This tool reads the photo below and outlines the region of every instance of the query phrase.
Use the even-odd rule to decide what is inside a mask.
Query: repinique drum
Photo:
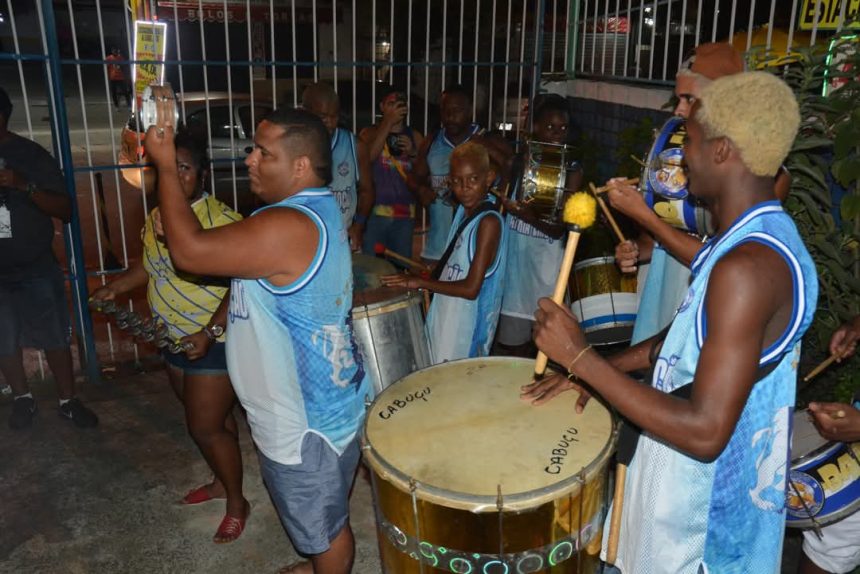
[[[637,275],[620,273],[612,254],[614,239],[604,226],[597,225],[583,232],[578,258],[574,266],[569,285],[570,289],[571,310],[578,320],[588,342],[593,345],[604,345],[620,343],[631,339],[638,309]]]
[[[402,289],[382,286],[380,276],[397,273],[393,265],[384,260],[360,254],[353,254],[354,289],[352,315],[353,331],[364,360],[365,367],[370,376],[377,394],[397,380],[431,364],[429,348],[424,327],[423,300],[419,293]]]
[[[787,527],[810,528],[816,524],[823,526],[836,522],[860,509],[860,442],[850,443],[830,442],[820,436],[809,418],[808,412],[804,410],[794,412],[791,453],[791,468],[786,495]]]
[[[572,169],[576,162],[573,156],[573,151],[570,146],[536,141],[527,141],[528,151],[522,183],[523,187],[522,202],[530,205],[541,220],[551,223],[557,223],[561,221],[561,214],[563,207],[565,186],[568,170]]]
[[[646,202],[663,221],[672,226],[699,235],[706,235],[714,232],[709,212],[688,194],[686,174],[683,163],[683,143],[686,132],[684,119],[679,117],[671,117],[663,126],[656,136],[640,178],[640,186]]]
[[[488,357],[442,363],[412,374],[384,390],[371,405],[362,433],[362,446],[371,474],[383,571],[392,574],[455,572],[460,573],[596,573],[606,504],[607,463],[615,443],[614,420],[609,411],[593,399],[582,414],[575,414],[576,393],[566,393],[537,408],[519,398],[520,387],[531,380],[535,361],[509,357]]]

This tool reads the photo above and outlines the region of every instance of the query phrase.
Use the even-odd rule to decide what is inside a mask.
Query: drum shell
[[[504,572],[503,566],[489,564],[501,555],[514,573],[516,564],[524,560],[533,567],[541,560],[543,565],[537,569],[527,568],[522,572],[597,572],[606,499],[607,463],[615,442],[614,430],[599,440],[603,447],[593,451],[597,456],[578,473],[569,473],[556,483],[536,490],[498,496],[466,494],[417,482],[397,468],[378,451],[368,439],[368,423],[378,415],[385,419],[385,409],[376,412],[378,404],[389,404],[398,391],[402,394],[409,383],[401,381],[388,389],[372,406],[362,437],[365,460],[371,472],[383,571],[391,573],[446,572],[459,571],[450,567],[432,567],[435,560],[469,560],[475,572]],[[452,366],[478,370],[488,366],[519,363],[524,377],[530,376],[531,363],[512,358],[495,357],[464,360],[428,368],[424,372]],[[432,438],[433,432],[427,428],[427,432],[415,433],[415,448],[420,449],[423,442]],[[562,557],[569,550],[576,555],[552,567],[548,566],[549,556]],[[431,418],[431,425],[449,426],[449,421]],[[475,419],[494,416],[476,411]],[[609,428],[615,428],[610,414],[606,414]],[[575,552],[580,537],[583,541],[581,551]],[[414,558],[419,552],[423,555],[423,564]],[[512,387],[512,392],[519,404],[518,392]],[[469,379],[463,384],[480,384]],[[414,405],[426,405],[416,398]],[[503,444],[497,447],[505,454]],[[406,406],[411,409],[428,407]]]
[[[364,360],[364,366],[371,379],[376,394],[408,374],[427,367],[431,364],[429,348],[424,327],[423,308],[423,299],[418,292],[407,292],[378,302],[362,303],[362,297],[356,296],[358,304],[353,306],[352,313],[353,331]]]
[[[797,487],[809,491],[813,498],[807,501],[807,505],[814,516],[810,519],[802,503],[791,502],[797,498],[792,485],[788,485],[786,503],[786,526],[796,528],[810,528],[814,526],[813,518],[821,527],[836,522],[860,509],[860,442],[850,443],[828,442],[823,439],[802,448],[808,452],[797,452],[797,438],[808,438],[811,425],[806,418],[806,411],[795,412],[792,460],[790,478]],[[803,436],[804,430],[808,435]],[[849,449],[853,449],[854,456]]]
[[[568,170],[572,169],[576,163],[572,156],[572,150],[569,146],[535,141],[528,141],[527,146],[528,150],[522,184],[522,201],[528,204],[540,220],[549,223],[559,223],[561,219],[567,175]]]
[[[675,228],[701,236],[712,235],[714,231],[712,217],[706,208],[697,204],[692,196],[688,196],[682,199],[674,199],[665,197],[655,193],[649,188],[645,187],[643,191],[645,202],[658,216],[662,221]]]
[[[589,343],[598,345],[619,343],[630,340],[638,309],[637,278],[635,274],[622,274],[615,264],[614,257],[605,256],[592,258],[577,262],[574,267],[570,284],[571,288],[571,310],[577,317]]]

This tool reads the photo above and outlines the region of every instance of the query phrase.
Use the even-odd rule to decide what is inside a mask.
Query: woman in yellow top
[[[143,258],[109,284],[95,291],[91,298],[96,301],[106,301],[145,285],[153,318],[167,326],[170,338],[183,346],[180,353],[163,352],[170,382],[184,407],[189,432],[214,473],[213,481],[193,489],[181,500],[182,504],[196,504],[226,497],[226,513],[214,537],[216,543],[232,542],[241,535],[251,508],[242,492],[242,466],[236,422],[233,413],[236,398],[227,373],[224,338],[229,297],[229,283],[222,279],[193,276],[173,267],[157,208],[147,218],[142,232]],[[207,174],[206,147],[187,134],[176,135],[177,164],[183,190],[204,229],[240,221],[241,216],[203,190]]]

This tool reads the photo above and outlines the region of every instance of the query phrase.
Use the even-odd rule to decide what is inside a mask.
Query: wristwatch
[[[210,340],[217,340],[217,338],[224,334],[225,330],[224,327],[218,324],[214,324],[216,325],[208,326],[208,325],[203,329],[205,333]]]

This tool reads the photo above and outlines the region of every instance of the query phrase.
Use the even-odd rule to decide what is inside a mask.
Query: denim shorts
[[[9,356],[17,353],[20,348],[32,348],[44,350],[55,350],[69,347],[71,339],[71,327],[65,293],[64,277],[58,267],[55,273],[41,277],[5,282],[0,282],[0,356]]]
[[[184,374],[199,375],[227,375],[226,347],[225,343],[219,342],[211,344],[206,355],[196,360],[189,360],[187,356],[184,352],[175,354],[165,350],[162,351],[162,355],[167,363],[172,366],[183,371]]]
[[[285,465],[271,460],[259,452],[261,473],[281,521],[298,552],[304,555],[315,555],[328,551],[331,542],[349,521],[349,494],[360,457],[358,438],[354,438],[340,457],[321,436],[313,432],[307,432],[304,437],[301,449],[301,464]]]

